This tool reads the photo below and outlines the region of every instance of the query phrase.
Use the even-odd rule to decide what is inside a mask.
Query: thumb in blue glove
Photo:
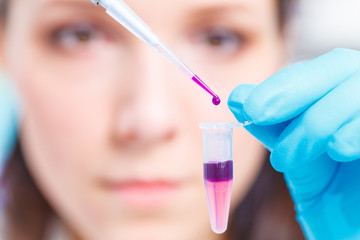
[[[261,141],[271,152],[270,160],[276,170],[283,172],[296,206],[299,221],[308,239],[360,239],[360,189],[360,137],[360,53],[352,50],[337,49],[316,59],[284,69],[266,80],[259,85],[240,85],[232,93],[229,99],[229,107],[239,121],[249,120],[254,123],[246,127],[248,131]]]

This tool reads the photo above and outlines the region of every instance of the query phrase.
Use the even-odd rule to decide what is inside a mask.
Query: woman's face
[[[241,83],[258,83],[277,70],[282,61],[283,53],[281,38],[279,33],[275,0],[170,0],[130,0],[126,1],[174,52],[203,79],[222,99],[222,105],[216,106],[211,105],[211,96],[183,75],[148,46],[128,33],[123,27],[106,15],[104,8],[95,6],[88,0],[12,0],[2,39],[2,65],[17,85],[21,98],[23,116],[20,131],[20,137],[27,165],[43,193],[66,224],[83,239],[153,239],[160,240],[209,239],[220,237],[211,232],[205,193],[202,178],[202,151],[201,132],[197,123],[204,121],[235,121],[226,104],[227,97],[235,86]],[[253,181],[262,162],[263,151],[257,142],[242,129],[236,129],[234,139],[234,162],[233,207],[240,201]]]

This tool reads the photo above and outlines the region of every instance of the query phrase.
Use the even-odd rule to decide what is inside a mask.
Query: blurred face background
[[[185,77],[149,47],[133,36],[108,16],[102,8],[93,6],[88,0],[12,0],[9,5],[6,22],[2,32],[2,66],[18,88],[22,109],[20,140],[28,168],[40,189],[70,231],[81,239],[174,239],[219,239],[223,236],[211,233],[202,175],[202,157],[201,134],[197,124],[202,121],[235,121],[227,107],[226,100],[232,89],[240,83],[259,83],[280,68],[284,56],[283,41],[278,21],[277,2],[273,0],[200,0],[184,1],[180,0],[126,1],[129,5],[179,57],[197,73],[224,101],[218,108],[211,104],[211,97]],[[255,178],[262,163],[264,151],[256,141],[243,130],[235,130],[234,141],[234,165],[233,206],[240,202]]]

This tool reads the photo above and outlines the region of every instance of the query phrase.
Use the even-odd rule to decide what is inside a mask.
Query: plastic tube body
[[[201,123],[199,128],[202,128],[203,138],[203,152],[204,174],[204,181],[208,204],[210,220],[212,229],[214,232],[219,234],[225,232],[227,228],[232,188],[233,176],[233,166],[232,143],[233,128],[242,125],[235,123]]]

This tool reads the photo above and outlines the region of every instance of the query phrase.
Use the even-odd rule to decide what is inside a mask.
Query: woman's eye
[[[195,41],[201,44],[203,48],[205,48],[213,54],[217,54],[225,57],[233,55],[237,53],[237,52],[242,46],[244,42],[244,37],[240,34],[234,31],[227,29],[223,27],[214,27],[198,32],[195,37]]]
[[[56,46],[66,50],[75,50],[79,48],[88,47],[93,44],[100,41],[104,40],[105,34],[100,30],[91,24],[79,24],[72,26],[65,27],[61,29],[55,31],[52,35],[52,40]]]

